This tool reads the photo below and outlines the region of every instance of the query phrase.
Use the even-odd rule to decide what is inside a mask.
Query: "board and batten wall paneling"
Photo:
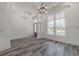
[[[33,35],[33,29],[32,18],[27,16],[26,19],[23,19],[24,11],[25,9],[18,7],[20,6],[15,5],[19,3],[14,4],[16,3],[12,2],[0,2],[0,51],[6,49],[10,48],[11,47],[10,44],[10,40],[20,38],[28,37],[32,35]]]

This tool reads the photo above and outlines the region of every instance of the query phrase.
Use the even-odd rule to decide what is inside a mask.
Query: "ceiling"
[[[37,10],[41,5],[43,3],[44,3],[44,4],[47,8],[48,13],[49,12],[52,12],[53,9],[62,5],[66,3],[65,2],[13,2],[9,4],[14,5],[21,9],[23,9],[23,11],[26,11],[28,15],[33,15],[37,13],[39,11]]]
[[[27,7],[36,9],[41,6],[42,2],[17,2],[14,4],[20,7]],[[44,2],[44,5],[48,8],[52,8],[60,5],[64,3],[65,2]]]

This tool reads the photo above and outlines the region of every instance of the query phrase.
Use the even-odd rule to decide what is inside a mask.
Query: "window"
[[[64,13],[60,13],[56,14],[55,18],[56,22],[56,35],[65,35],[65,20]]]
[[[34,32],[37,32],[37,19],[34,19]]]
[[[61,13],[56,13],[56,15],[52,16],[54,15],[49,16],[48,19],[48,34],[54,34],[55,33],[57,35],[64,36],[65,34],[65,19],[64,12],[59,12]],[[54,30],[55,28],[55,32]],[[54,17],[55,17],[55,18],[54,19]]]
[[[48,34],[54,34],[54,16],[49,16],[48,19]]]

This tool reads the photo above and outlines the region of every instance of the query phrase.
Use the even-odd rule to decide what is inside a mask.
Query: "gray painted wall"
[[[24,13],[24,9],[17,6],[13,3],[2,3],[1,1],[0,6],[0,50],[3,50],[11,47],[10,44],[10,40],[18,38],[22,38],[30,36],[33,34],[33,24],[32,26],[33,22],[32,24],[32,18],[27,16],[25,20],[23,17]]]

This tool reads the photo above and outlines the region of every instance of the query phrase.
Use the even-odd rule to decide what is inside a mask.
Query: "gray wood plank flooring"
[[[22,39],[12,40],[11,42],[12,48],[10,49],[15,49],[13,48],[18,47],[21,49],[17,49],[10,52],[6,54],[5,52],[6,51],[3,51],[0,53],[4,52],[5,54],[2,55],[5,56],[78,56],[79,55],[79,51],[78,50],[75,46],[62,43],[58,42],[56,42],[49,40],[41,38],[42,39],[36,39],[32,37],[33,38],[30,37],[28,38]]]

